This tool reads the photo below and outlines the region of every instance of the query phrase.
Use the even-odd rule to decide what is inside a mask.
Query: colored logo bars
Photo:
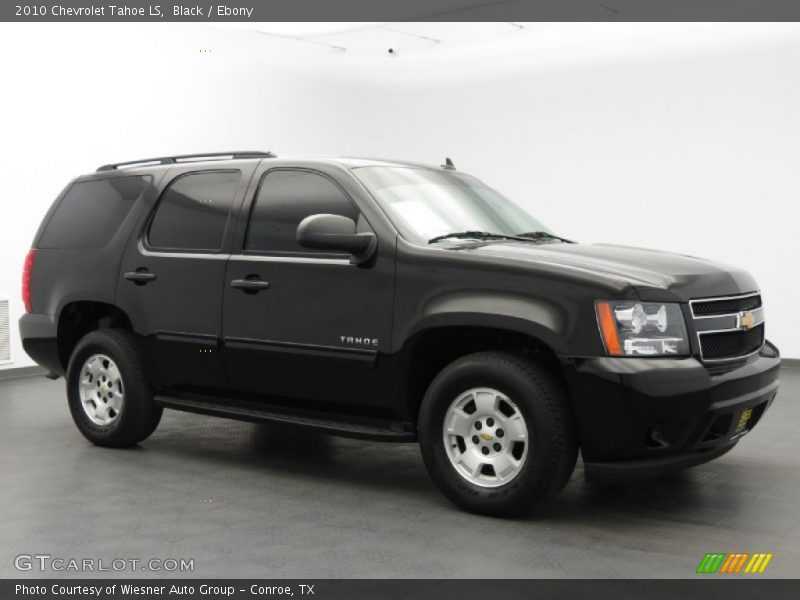
[[[703,574],[736,574],[743,573],[748,574],[763,573],[774,555],[770,553],[707,553],[697,568],[696,572]]]

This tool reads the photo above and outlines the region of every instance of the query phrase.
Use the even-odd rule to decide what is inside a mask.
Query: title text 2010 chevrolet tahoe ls
[[[68,184],[43,221],[24,266],[23,293],[27,311],[20,324],[24,348],[37,362],[65,378],[72,417],[83,435],[98,445],[125,446],[141,442],[155,430],[164,407],[252,421],[281,421],[369,439],[420,443],[426,467],[440,490],[457,505],[482,514],[519,513],[558,493],[570,478],[580,448],[588,480],[627,479],[695,465],[722,455],[756,424],[774,399],[778,385],[779,353],[764,337],[764,315],[758,285],[748,273],[696,258],[629,247],[575,244],[558,236],[481,181],[456,171],[449,160],[441,167],[361,159],[294,159],[258,152],[162,158],[105,166]]]

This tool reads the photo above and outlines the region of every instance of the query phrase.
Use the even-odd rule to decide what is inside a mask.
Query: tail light
[[[35,259],[36,249],[30,249],[25,259],[22,278],[22,297],[27,314],[32,312],[31,293],[31,279],[32,271]]]

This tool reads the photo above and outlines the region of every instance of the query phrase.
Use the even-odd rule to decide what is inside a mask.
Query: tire
[[[556,496],[567,483],[575,467],[578,448],[566,392],[563,387],[542,365],[516,354],[501,352],[480,352],[460,358],[443,369],[430,384],[421,405],[418,431],[423,458],[429,474],[442,492],[456,505],[471,512],[494,516],[511,516],[528,512],[538,503]],[[474,466],[482,461],[492,467],[481,466],[476,474]],[[467,435],[453,435],[465,431],[464,427],[470,427]],[[471,413],[470,398],[476,410]],[[494,465],[505,470],[495,472]]]
[[[80,432],[90,441],[98,446],[117,447],[132,446],[145,439],[154,431],[159,423],[163,409],[154,403],[152,389],[146,378],[137,337],[126,330],[104,329],[89,333],[78,342],[71,356],[67,372],[67,397],[72,417]],[[82,398],[91,398],[86,403]]]

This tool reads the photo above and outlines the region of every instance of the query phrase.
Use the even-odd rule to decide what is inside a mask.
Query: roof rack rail
[[[265,152],[259,151],[234,151],[228,152],[202,153],[151,158],[101,165],[96,172],[109,171],[127,167],[151,165],[162,165],[177,164],[185,162],[195,162],[205,160],[226,160],[264,158],[276,158],[275,154],[269,151]]]

